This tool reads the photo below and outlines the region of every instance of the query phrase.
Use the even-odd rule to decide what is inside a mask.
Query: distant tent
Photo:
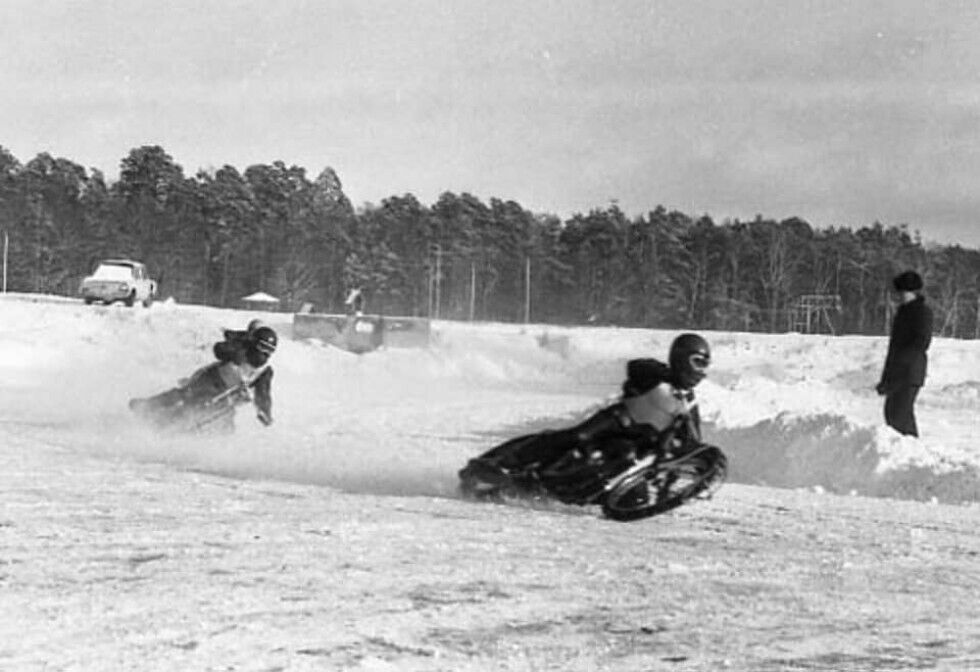
[[[264,310],[275,310],[278,306],[281,300],[264,292],[257,292],[241,298],[241,300],[245,307],[249,309]]]

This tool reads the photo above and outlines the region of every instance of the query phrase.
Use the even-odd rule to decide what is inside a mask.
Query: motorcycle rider
[[[652,358],[633,359],[627,363],[627,377],[623,385],[620,401],[597,412],[578,425],[567,429],[541,434],[537,440],[527,442],[502,458],[498,466],[505,471],[519,470],[533,463],[551,464],[567,453],[595,445],[603,438],[614,435],[640,436],[659,443],[665,449],[671,449],[673,441],[700,441],[700,418],[693,390],[705,377],[711,358],[710,347],[703,337],[694,333],[683,333],[674,339],[670,347],[667,364]],[[689,416],[693,436],[679,437],[667,436],[677,419]]]
[[[253,402],[256,408],[258,420],[267,426],[272,424],[271,381],[274,373],[268,361],[277,348],[278,336],[272,328],[257,320],[252,320],[243,336],[227,331],[225,340],[215,344],[213,350],[217,361],[231,363],[238,367],[244,381],[248,381],[246,386],[253,390]]]
[[[194,372],[187,381],[177,387],[145,399],[135,399],[130,402],[130,407],[137,412],[158,416],[181,407],[191,407],[203,405],[225,393],[241,386],[245,390],[251,389],[258,420],[267,426],[272,423],[271,381],[274,373],[268,362],[278,343],[276,331],[254,319],[246,330],[224,330],[224,340],[215,343],[212,349],[216,360]]]

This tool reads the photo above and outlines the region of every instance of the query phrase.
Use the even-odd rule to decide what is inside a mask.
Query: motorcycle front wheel
[[[727,474],[727,460],[719,448],[707,447],[689,456],[662,464],[655,464],[625,478],[608,492],[602,504],[603,514],[608,518],[619,521],[634,521],[669,511],[698,496],[707,497],[723,483]]]

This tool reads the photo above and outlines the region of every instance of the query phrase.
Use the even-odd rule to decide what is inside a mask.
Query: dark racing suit
[[[221,362],[235,365],[242,373],[244,378],[249,381],[248,386],[253,392],[253,402],[258,412],[259,419],[265,424],[270,424],[272,420],[271,384],[273,373],[272,367],[267,364],[257,369],[249,364],[248,358],[249,344],[249,333],[227,330],[225,334],[225,340],[215,344],[213,351],[217,360]]]
[[[252,397],[260,421],[267,425],[272,421],[271,383],[273,371],[268,365],[257,368],[248,363],[248,333],[243,331],[225,330],[225,340],[215,343],[212,350],[217,360],[197,370],[177,387],[148,398],[134,401],[131,405],[138,410],[146,410],[154,414],[181,407],[197,408],[202,406],[224,393],[243,384],[252,391]]]
[[[620,401],[595,413],[583,422],[571,428],[542,434],[537,440],[526,443],[504,459],[502,468],[519,468],[532,463],[552,463],[566,453],[599,442],[605,438],[616,435],[639,436],[651,441],[658,442],[666,438],[664,432],[672,427],[677,418],[682,416],[691,417],[690,427],[695,435],[685,439],[700,441],[700,418],[692,390],[680,387],[672,370],[665,364],[654,358],[630,360],[627,364],[627,376]]]

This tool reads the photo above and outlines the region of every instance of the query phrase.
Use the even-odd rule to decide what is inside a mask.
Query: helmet
[[[247,326],[247,332],[252,333],[261,326],[265,326],[263,321],[259,318],[255,318],[250,321]]]
[[[681,387],[691,389],[703,380],[710,362],[710,349],[706,340],[698,334],[690,333],[685,333],[678,336],[671,345],[669,353],[669,365]]]
[[[276,332],[272,328],[263,325],[258,327],[251,331],[250,337],[253,348],[263,353],[268,356],[274,353],[277,347],[278,339]]]

